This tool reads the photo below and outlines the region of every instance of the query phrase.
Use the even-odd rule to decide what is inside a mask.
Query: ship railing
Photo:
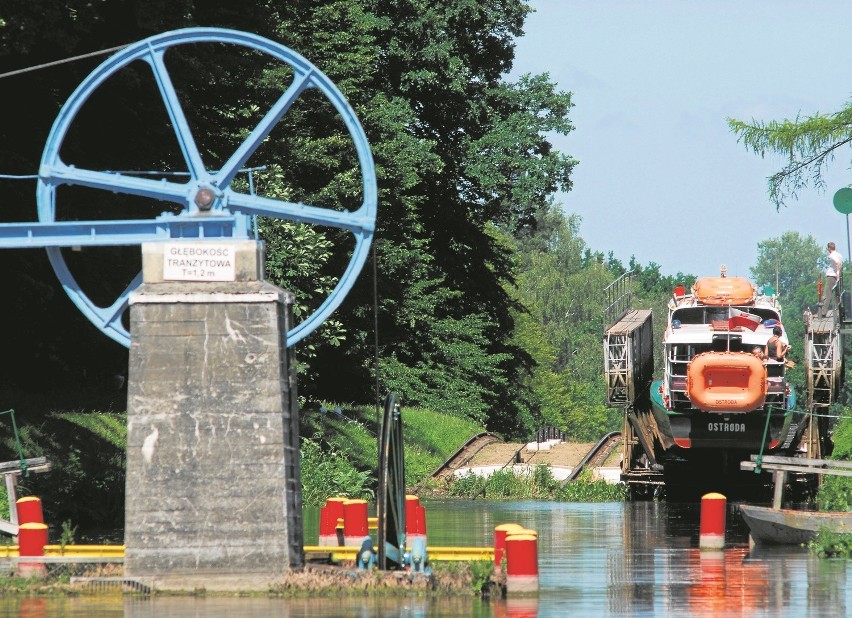
[[[614,324],[625,315],[632,306],[633,283],[634,271],[628,271],[604,288],[605,307],[603,312],[604,322],[604,329]]]

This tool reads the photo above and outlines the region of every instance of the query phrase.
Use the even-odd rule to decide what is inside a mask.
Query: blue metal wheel
[[[249,238],[251,216],[270,217],[343,230],[355,239],[351,256],[333,291],[312,314],[300,322],[287,335],[287,346],[295,344],[316,329],[337,308],[352,287],[367,258],[374,231],[377,206],[376,175],[369,144],[356,115],[335,85],[311,63],[285,46],[253,34],[217,28],[190,28],[154,36],[125,48],[102,63],[77,88],[60,111],[47,140],[40,165],[37,197],[39,222],[58,223],[57,188],[66,185],[169,202],[172,210],[151,220],[93,221],[88,235],[85,230],[60,231],[60,239],[43,243],[55,272],[69,297],[88,319],[115,341],[129,347],[130,335],[122,320],[132,291],[142,283],[141,272],[107,305],[95,303],[74,277],[60,247],[133,245],[172,238]],[[360,170],[361,205],[353,210],[339,210],[256,195],[235,190],[231,182],[303,92],[317,88],[339,114],[351,138]],[[293,80],[219,169],[209,169],[185,115],[180,93],[173,83],[164,56],[172,48],[189,44],[227,44],[251,50],[290,66]],[[150,68],[188,173],[178,180],[165,177],[154,179],[98,169],[63,161],[59,153],[84,104],[106,80],[136,61],[142,61]],[[62,242],[61,234],[68,233],[68,242]]]

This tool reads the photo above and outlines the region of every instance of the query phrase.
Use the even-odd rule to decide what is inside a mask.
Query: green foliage
[[[10,518],[10,510],[9,497],[8,492],[4,483],[2,487],[0,487],[0,518],[4,519],[8,521]]]
[[[848,407],[840,407],[837,411],[840,419],[832,435],[833,449],[831,459],[848,461],[852,460],[852,409]]]
[[[474,595],[480,595],[484,598],[489,596],[492,592],[491,587],[491,577],[493,573],[493,562],[477,560],[479,561],[441,561],[432,563],[431,568],[438,581],[470,582],[470,592]]]
[[[852,481],[848,477],[832,476],[826,475],[817,492],[817,505],[819,509],[824,511],[847,512],[852,511]]]
[[[737,140],[762,158],[771,153],[779,154],[787,160],[782,169],[769,177],[768,184],[770,198],[779,210],[788,197],[796,199],[799,191],[810,186],[825,190],[823,175],[826,165],[835,158],[839,150],[849,145],[852,140],[852,102],[834,114],[815,114],[808,117],[765,122],[753,119],[749,122],[727,118],[730,130],[737,135]]]
[[[509,234],[532,225],[547,196],[558,188],[567,189],[573,161],[554,150],[544,135],[571,131],[567,118],[571,96],[558,92],[545,76],[525,76],[513,85],[500,79],[512,64],[512,37],[519,34],[529,6],[522,2],[411,2],[362,5],[372,13],[362,43],[375,51],[348,75],[359,77],[355,109],[363,112],[381,180],[378,256],[381,273],[378,282],[382,390],[393,390],[415,405],[448,409],[499,431],[516,429],[526,396],[519,391],[522,353],[508,342],[513,328],[505,286],[512,278],[512,263],[501,238],[490,229],[495,225]],[[323,349],[316,370],[344,361],[358,368],[351,380],[333,385],[341,399],[361,401],[370,385],[373,350],[369,287],[356,286],[342,322],[354,331],[340,350]],[[330,389],[318,371],[317,392]]]
[[[325,447],[316,439],[301,439],[302,500],[305,505],[319,506],[324,504],[328,497],[337,496],[366,499],[373,499],[375,482],[367,471],[359,471],[347,460],[345,456],[333,448]]]
[[[112,413],[55,412],[49,415],[42,424],[34,426],[20,419],[19,432],[25,457],[43,456],[54,465],[49,473],[21,477],[18,487],[19,496],[38,495],[43,499],[46,521],[84,521],[89,528],[119,528],[123,525],[124,511],[126,435],[126,421],[124,415]],[[5,446],[9,449],[14,448],[7,439]]]
[[[487,589],[491,579],[494,569],[494,564],[489,561],[472,561],[468,564],[471,571],[471,579],[472,591],[477,594],[481,593]]]
[[[589,252],[579,234],[579,217],[566,217],[557,209],[540,212],[536,230],[520,237],[515,244],[518,267],[517,288],[514,294],[520,308],[515,313],[514,343],[530,356],[532,363],[522,381],[527,391],[524,421],[527,431],[539,426],[557,426],[576,440],[596,440],[606,433],[620,428],[622,412],[605,406],[605,384],[601,369],[603,365],[603,347],[601,341],[603,330],[604,288],[616,278],[629,270],[634,273],[633,308],[651,308],[655,316],[666,316],[666,304],[677,284],[690,286],[696,278],[690,275],[663,276],[659,264],[652,263],[644,267],[632,258],[627,269],[611,256]],[[656,354],[659,358],[659,338],[655,338]]]
[[[125,414],[109,413],[66,412],[59,415],[60,418],[90,432],[100,439],[119,449],[125,450],[127,441],[127,422]]]
[[[448,494],[453,497],[458,497],[471,499],[479,496],[483,494],[485,490],[488,478],[470,471],[468,473],[454,478],[449,487]]]
[[[824,558],[848,558],[852,557],[852,534],[844,533],[836,533],[824,528],[818,531],[816,537],[808,543],[809,549]]]
[[[752,280],[760,287],[769,286],[774,289],[783,303],[785,309],[792,310],[797,317],[806,307],[794,303],[801,288],[815,284],[820,274],[824,270],[826,259],[823,247],[825,243],[819,243],[809,234],[803,237],[798,231],[787,231],[777,238],[772,238],[759,242],[757,246],[758,254],[756,263],[750,270]],[[814,305],[816,300],[815,296],[810,305]]]
[[[62,522],[60,538],[59,537],[60,553],[64,553],[66,546],[74,543],[77,526],[72,526],[70,521],[67,520]]]
[[[594,479],[589,471],[583,472],[578,479],[564,485],[553,478],[550,468],[544,465],[536,465],[530,474],[520,474],[510,469],[499,470],[487,477],[471,472],[455,479],[451,484],[448,491],[451,496],[471,499],[481,497],[491,499],[505,499],[522,500],[526,499],[549,500],[568,502],[600,502],[623,501],[627,499],[627,489],[621,484],[613,485],[601,480]]]
[[[621,483],[613,484],[592,477],[590,471],[583,471],[575,481],[561,486],[556,494],[555,499],[565,502],[619,502],[628,500],[629,494],[625,485]]]
[[[408,408],[403,406],[402,413],[406,484],[411,487],[421,484],[451,455],[469,438],[483,431],[483,426],[448,413],[436,412],[420,408]],[[346,458],[358,470],[376,471],[378,463],[377,447],[378,415],[377,409],[365,406],[347,407],[330,405],[321,407],[325,412],[312,408],[302,412],[301,433],[327,445]]]
[[[852,477],[825,475],[818,490],[816,498],[818,509],[826,511],[847,512],[852,511]],[[833,449],[831,459],[847,461],[852,460],[852,416],[849,408],[841,408],[839,412],[840,419],[832,435]]]
[[[405,447],[405,467],[406,481],[409,486],[416,486],[425,480],[469,438],[483,431],[483,426],[453,415],[435,412],[421,408],[403,408],[403,420]]]

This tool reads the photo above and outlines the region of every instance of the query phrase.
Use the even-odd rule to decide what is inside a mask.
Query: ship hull
[[[783,446],[787,441],[791,426],[794,421],[793,401],[788,402],[788,410],[772,409],[769,413],[769,423],[767,428],[767,413],[762,410],[745,413],[727,413],[705,412],[697,410],[681,411],[668,410],[664,405],[660,387],[662,382],[653,382],[651,389],[651,400],[654,416],[664,449],[678,451],[694,449],[742,449],[758,451],[762,448],[764,452],[774,452]]]

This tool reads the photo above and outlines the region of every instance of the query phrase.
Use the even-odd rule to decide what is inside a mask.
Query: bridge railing
[[[546,427],[537,428],[535,442],[545,442],[551,440],[555,440],[566,441],[567,435],[565,431],[553,426]]]

